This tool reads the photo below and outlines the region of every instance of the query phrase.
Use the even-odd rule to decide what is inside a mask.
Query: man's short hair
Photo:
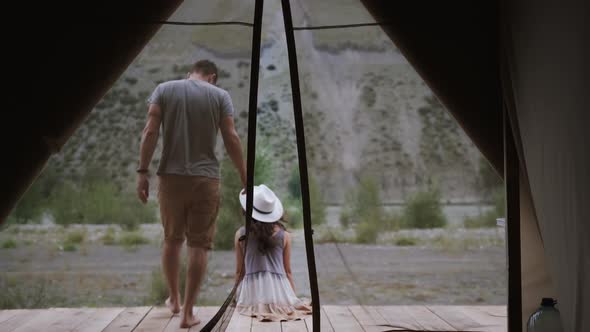
[[[191,72],[194,73],[198,73],[204,75],[218,74],[218,70],[216,64],[213,62],[209,60],[198,60],[193,66]]]

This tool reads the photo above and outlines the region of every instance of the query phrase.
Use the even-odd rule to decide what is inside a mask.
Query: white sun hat
[[[254,186],[253,208],[252,215],[253,219],[261,222],[270,223],[276,222],[282,218],[284,212],[283,205],[274,192],[265,185],[262,184],[258,186]],[[240,203],[244,211],[246,210],[246,193],[244,189],[239,196]]]

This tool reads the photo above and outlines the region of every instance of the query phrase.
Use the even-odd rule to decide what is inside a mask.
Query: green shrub
[[[402,237],[397,237],[394,242],[396,246],[413,246],[417,244],[417,239],[413,237],[409,237],[401,236]]]
[[[114,245],[116,244],[115,229],[111,227],[108,227],[104,235],[101,237],[101,241],[103,245]]]
[[[359,185],[348,193],[346,199],[345,206],[342,210],[340,218],[341,224],[346,227],[366,223],[374,223],[378,225],[381,225],[384,215],[382,204],[379,191],[377,184],[373,178],[366,176],[361,179]]]
[[[313,177],[310,172],[308,180],[309,184],[310,203],[312,224],[315,226],[323,224],[326,222],[326,207],[320,190],[316,180],[314,176]]]
[[[120,103],[123,105],[133,105],[140,101],[139,100],[137,97],[131,95],[125,95],[120,98]]]
[[[431,191],[418,192],[408,198],[405,205],[403,217],[405,227],[410,228],[431,228],[444,227],[447,223],[446,216],[444,215],[440,201],[440,192],[437,190],[429,190]]]
[[[66,242],[62,245],[63,252],[64,251],[72,252],[77,250],[77,246],[75,244]]]
[[[506,200],[505,191],[503,187],[499,187],[494,191],[493,196],[494,209],[498,216],[499,217],[505,217],[506,213]]]
[[[495,212],[494,210],[490,210],[473,217],[465,217],[464,222],[464,228],[488,228],[496,226],[496,220],[499,216]]]
[[[368,107],[372,107],[376,104],[377,95],[374,89],[370,86],[366,86],[362,88],[361,99]]]
[[[356,241],[360,243],[376,243],[378,233],[384,229],[385,213],[383,209],[378,186],[373,178],[366,176],[361,179],[358,186],[352,190],[347,195],[345,205],[342,210],[340,216],[340,222],[343,227],[347,228],[353,226],[356,232]]]
[[[24,280],[21,278],[11,277],[8,278],[0,276],[0,302],[0,309],[26,309],[56,307],[63,307],[66,303],[66,299],[63,290],[50,284],[46,279],[38,278],[34,280]]]
[[[89,168],[80,183],[76,183],[65,181],[56,189],[51,198],[48,210],[52,215],[56,223],[64,225],[73,224],[117,224],[126,229],[135,229],[140,223],[153,223],[157,221],[155,204],[150,202],[146,205],[142,204],[133,193],[122,191],[112,182],[108,180],[108,176],[101,171]]]
[[[289,195],[294,199],[300,199],[301,197],[301,189],[300,176],[298,167],[296,167],[292,170],[287,184]]]
[[[490,210],[482,213],[477,216],[473,217],[466,217],[464,220],[464,227],[469,228],[475,228],[496,227],[496,219],[499,218],[505,217],[505,193],[504,188],[500,187],[493,191],[493,199],[494,207]]]
[[[352,208],[351,210],[346,202],[345,205],[342,209],[340,215],[340,223],[342,227],[347,228],[352,224],[352,220],[353,216]]]
[[[288,197],[290,198],[283,200],[283,205],[285,210],[285,214],[284,218],[288,224],[292,228],[298,228],[302,227],[303,223],[303,215],[301,201]]]
[[[17,242],[12,239],[8,239],[3,241],[1,246],[3,250],[4,249],[12,249],[17,247]]]
[[[379,223],[366,220],[368,221],[363,221],[357,224],[356,229],[355,227],[356,233],[356,243],[364,243],[368,244],[372,243],[376,243],[377,238],[380,231]]]
[[[399,229],[402,228],[403,224],[403,217],[397,213],[393,212],[389,213],[385,213],[383,217],[382,223],[384,230],[394,231]]]
[[[39,222],[44,211],[51,193],[60,181],[58,171],[54,166],[48,165],[41,173],[18,202],[7,219],[10,223],[18,223]]]
[[[327,243],[339,243],[348,242],[346,238],[340,229],[327,226],[323,225],[315,229],[314,236],[314,243],[318,244]]]
[[[65,236],[64,241],[66,243],[77,244],[79,244],[83,243],[86,237],[86,232],[82,230],[75,230],[70,232]]]
[[[324,224],[326,220],[326,207],[320,189],[314,176],[310,173],[308,173],[308,179],[310,199],[311,215],[312,223],[314,226]],[[300,176],[298,168],[294,168],[291,173],[290,177],[287,184],[288,192],[291,200],[301,202],[301,188]],[[303,219],[303,215],[301,210],[301,222]],[[299,203],[301,207],[302,208],[301,203]]]
[[[141,245],[147,244],[151,241],[138,232],[124,232],[120,237],[118,241],[118,243],[126,247],[135,247]]]
[[[167,284],[162,271],[160,267],[156,267],[152,272],[150,282],[150,286],[148,298],[145,304],[154,305],[152,304],[160,305],[164,304],[169,295]],[[182,293],[185,288],[186,282],[186,265],[184,261],[182,261],[179,276],[179,291]]]
[[[125,79],[125,83],[126,82],[131,85],[135,85],[137,82],[138,81],[137,78],[131,77],[126,77]]]

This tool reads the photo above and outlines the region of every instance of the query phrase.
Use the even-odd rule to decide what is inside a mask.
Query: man
[[[246,169],[242,154],[241,143],[234,126],[232,102],[228,92],[215,86],[217,78],[217,67],[212,61],[202,60],[195,63],[187,79],[166,82],[158,85],[149,100],[148,120],[142,135],[137,185],[137,194],[143,203],[147,202],[149,191],[148,169],[156,146],[161,125],[163,138],[163,148],[157,174],[159,179],[158,198],[165,237],[162,255],[162,264],[169,291],[169,297],[165,303],[174,314],[180,312],[179,272],[181,247],[186,236],[188,253],[187,278],[180,327],[185,328],[201,323],[194,315],[192,310],[207,265],[207,251],[211,249],[220,197],[219,164],[214,152],[219,128],[226,150],[238,171],[244,186],[246,181]]]

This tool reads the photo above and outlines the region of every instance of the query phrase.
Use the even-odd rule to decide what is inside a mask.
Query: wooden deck
[[[348,331],[352,332],[405,331],[409,330],[428,331],[506,331],[506,306],[419,306],[335,306],[325,305],[321,313],[322,320],[321,330],[333,332]],[[134,307],[130,308],[59,308],[24,310],[0,310],[0,332],[44,331],[125,332],[135,331],[154,332],[190,331],[188,329],[179,329],[179,315],[172,316],[166,308],[158,307]],[[286,332],[312,331],[310,317],[304,320],[288,322],[262,322],[234,313],[226,331],[275,332],[279,331]],[[195,310],[200,319],[206,322],[216,313],[218,307],[202,307]],[[189,329],[191,332],[200,330],[202,324]]]

